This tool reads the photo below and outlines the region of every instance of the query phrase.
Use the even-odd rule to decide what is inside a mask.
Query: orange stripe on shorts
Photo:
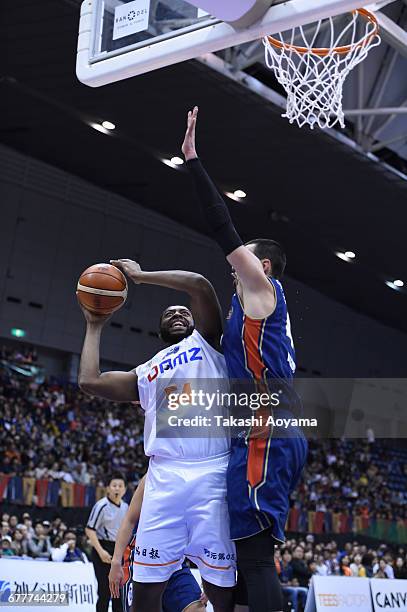
[[[138,561],[134,561],[133,563],[134,565],[138,565],[152,567],[161,567],[170,565],[176,563],[180,561],[180,559],[177,559],[172,561],[164,563],[147,563]]]

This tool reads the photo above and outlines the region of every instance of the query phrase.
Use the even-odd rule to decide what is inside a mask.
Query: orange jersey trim
[[[212,565],[208,563],[203,559],[200,556],[192,555],[185,553],[185,556],[198,559],[208,567],[212,569],[220,570],[225,571],[229,570],[232,566],[230,565],[224,567]]]
[[[267,319],[257,320],[244,317],[242,338],[246,361],[247,369],[251,372],[256,384],[256,388],[259,393],[265,393],[268,391],[267,384],[264,380],[264,374],[267,368],[263,360],[261,351],[264,329]],[[264,427],[253,427],[251,431],[251,436],[249,440],[248,447],[247,479],[251,487],[254,488],[262,482],[267,454],[268,442],[270,428],[264,429]],[[263,422],[269,415],[269,411],[261,407],[256,413],[257,418],[263,417]]]
[[[180,559],[177,559],[172,561],[164,563],[148,563],[137,561],[133,561],[133,564],[138,565],[152,567],[161,567],[170,565],[176,563],[180,561]]]

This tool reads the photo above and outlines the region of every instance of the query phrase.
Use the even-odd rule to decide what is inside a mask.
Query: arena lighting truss
[[[381,37],[385,48],[384,54],[376,64],[371,63],[368,70],[374,73],[374,80],[366,78],[366,64],[361,64],[354,74],[352,85],[355,89],[354,105],[348,106],[345,115],[348,129],[345,133],[339,129],[326,130],[327,134],[379,163],[407,182],[407,0],[382,0],[364,7],[374,12],[379,24]],[[256,64],[264,61],[264,46],[261,40],[236,46],[218,54],[210,53],[198,59],[204,64],[284,110],[287,101],[280,91],[250,75],[250,69]],[[390,8],[398,10],[397,23],[382,11],[388,5],[395,5]],[[395,101],[390,104],[383,104],[383,99],[389,100],[389,94]],[[400,84],[400,92],[393,89],[396,82]]]

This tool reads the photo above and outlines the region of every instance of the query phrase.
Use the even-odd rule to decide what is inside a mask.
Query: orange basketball
[[[113,265],[101,263],[93,265],[86,269],[80,277],[77,287],[77,294],[79,301],[83,307],[95,314],[105,315],[112,313],[120,308],[124,303],[127,297],[127,282],[126,278],[120,270]]]

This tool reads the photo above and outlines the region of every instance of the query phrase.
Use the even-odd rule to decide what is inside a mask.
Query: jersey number
[[[170,385],[164,389],[167,399],[170,400],[170,395],[174,395],[178,397],[181,395],[183,396],[183,406],[189,400],[192,404],[192,391],[190,383],[184,383],[181,394],[178,393],[178,387],[175,385]],[[172,407],[169,405],[169,410],[176,410],[177,408]]]

